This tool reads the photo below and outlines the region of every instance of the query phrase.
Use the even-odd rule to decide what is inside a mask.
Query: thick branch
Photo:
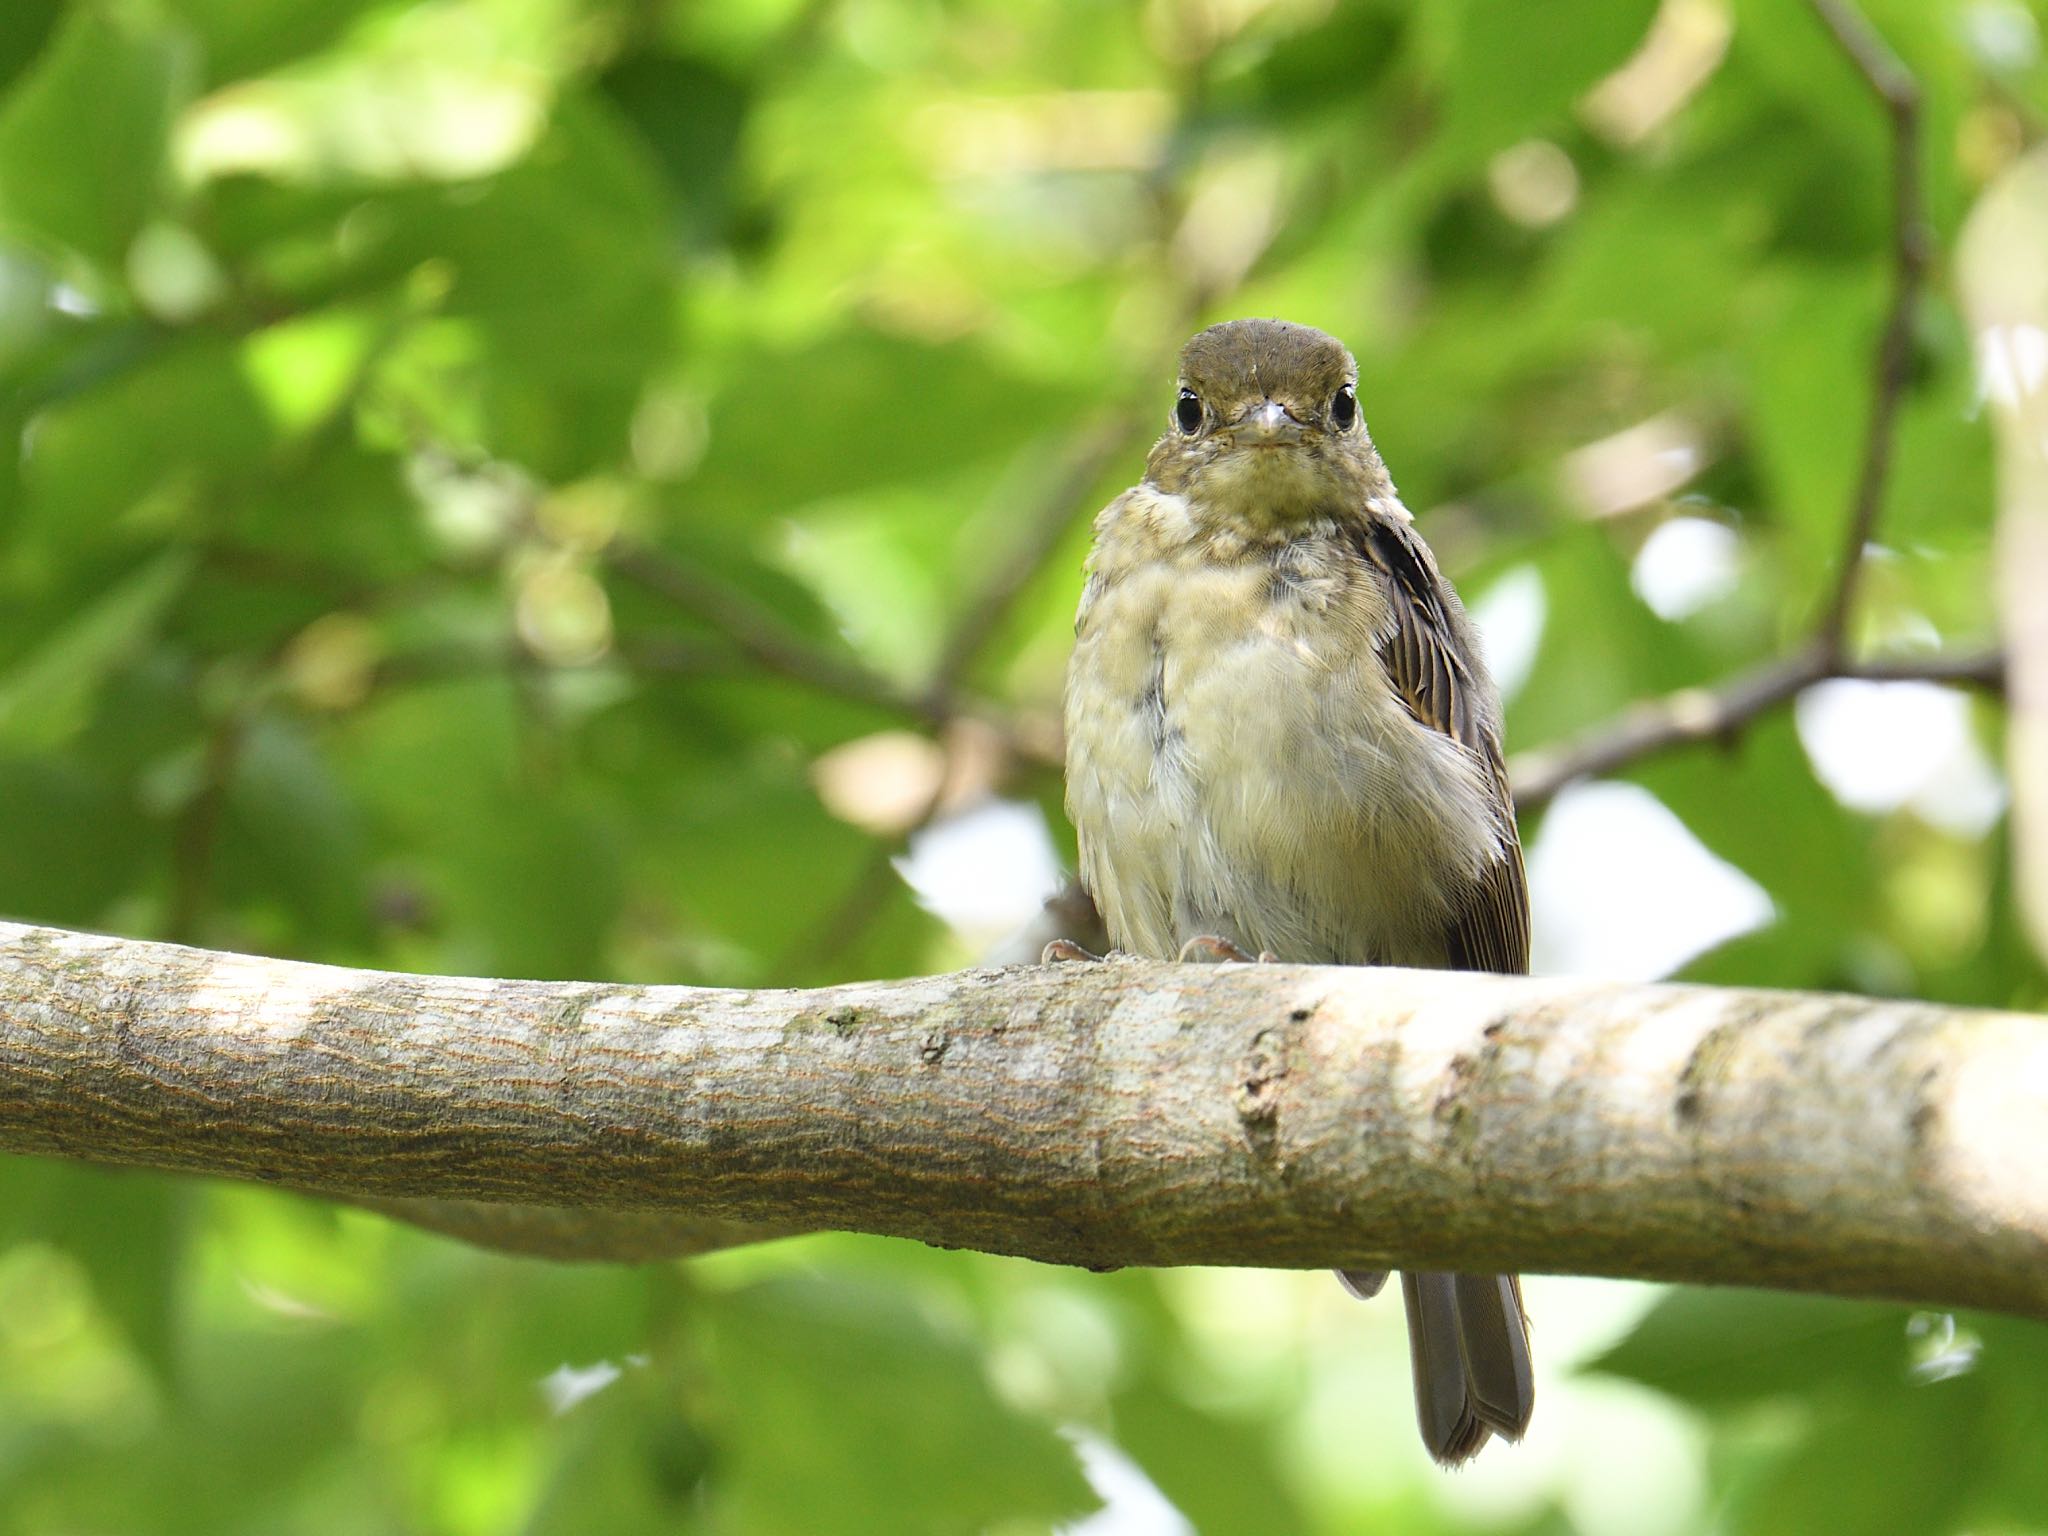
[[[847,1228],[1090,1266],[1232,1263],[1547,1270],[1789,1287],[2048,1313],[2048,1018],[1826,996],[1339,968],[1068,964],[785,993],[474,980],[361,972],[0,925],[0,1149],[264,1179],[359,1200],[404,1197],[666,1212],[777,1229]]]

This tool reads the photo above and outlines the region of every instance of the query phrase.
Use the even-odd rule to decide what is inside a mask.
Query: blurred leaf
[[[22,540],[64,559],[111,544],[159,539],[172,530],[187,533],[218,513],[225,482],[240,481],[265,464],[276,434],[242,367],[238,349],[217,337],[198,336],[147,351],[105,379],[60,401],[35,419],[26,468]]]
[[[33,60],[55,28],[63,9],[63,0],[17,0],[0,11],[0,91],[4,91]]]
[[[1081,405],[1070,393],[1014,376],[967,345],[933,346],[872,333],[849,332],[799,352],[748,356],[712,409],[710,449],[700,472],[686,487],[690,499],[711,498],[745,516],[764,518],[785,514],[813,501],[903,481],[938,476],[1022,446]]]
[[[1317,25],[1281,35],[1266,48],[1245,81],[1227,80],[1224,87],[1234,97],[1243,90],[1260,116],[1287,122],[1319,111],[1340,110],[1354,117],[1362,94],[1389,75],[1399,58],[1405,7],[1363,1],[1334,7]]]
[[[1748,415],[1761,462],[1769,479],[1769,513],[1790,535],[1785,547],[1799,560],[1799,573],[1816,591],[1837,559],[1862,445],[1859,426],[1875,382],[1867,358],[1881,322],[1882,277],[1874,267],[1856,273],[1780,268],[1770,306],[1771,318],[1754,351]]]
[[[115,901],[132,889],[160,852],[130,797],[107,775],[76,764],[66,766],[0,757],[0,805],[7,807],[7,829],[0,837],[0,913],[9,918],[86,928],[102,928]]]
[[[317,5],[250,4],[245,0],[168,0],[171,11],[191,27],[201,43],[207,79],[216,84],[267,71],[333,42],[365,15],[392,8],[392,0],[325,0]]]
[[[418,873],[424,897],[454,968],[467,974],[586,979],[602,974],[606,938],[621,901],[620,851],[602,820],[571,797],[544,789],[520,760],[521,702],[511,682],[487,677],[417,687],[380,700],[352,734],[344,759],[351,782],[402,857],[401,869]]]
[[[993,1523],[1076,1515],[1096,1503],[1059,1434],[1002,1406],[987,1390],[980,1364],[959,1340],[944,1338],[892,1294],[838,1283],[792,1281],[729,1296],[707,1318],[720,1385],[721,1437],[729,1452],[717,1480],[721,1505],[735,1528],[766,1535],[813,1531],[823,1510],[845,1534],[986,1530]],[[857,1395],[819,1390],[820,1382],[858,1383]]]
[[[109,672],[134,656],[149,639],[191,575],[191,560],[180,553],[162,555],[123,581],[0,676],[0,751],[50,750],[81,729]]]
[[[1986,1399],[1982,1383],[1968,1377],[1924,1386],[1895,1385],[1888,1400],[1830,1414],[1773,1473],[1738,1497],[1730,1521],[1731,1529],[1753,1536],[1800,1536],[1818,1530],[1852,1536],[1931,1536],[1956,1530],[1983,1472],[1983,1421]]]
[[[1836,988],[1849,981],[1842,967],[1850,937],[1868,924],[1878,901],[1872,844],[1865,819],[1843,808],[1814,777],[1789,709],[1756,721],[1732,748],[1675,753],[1643,765],[1631,775],[1657,794],[1715,854],[1764,884],[1777,910],[1771,925],[1688,967],[1687,978],[1728,984]]]
[[[1161,1491],[1198,1531],[1283,1531],[1301,1529],[1305,1522],[1291,1490],[1276,1474],[1259,1442],[1265,1427],[1256,1420],[1231,1420],[1206,1413],[1153,1384],[1152,1389],[1121,1393],[1113,1406],[1116,1444],[1141,1465]]]
[[[1908,1391],[1905,1315],[1902,1309],[1791,1294],[1687,1287],[1669,1292],[1622,1342],[1587,1363],[1584,1369],[1627,1378],[1700,1407],[1725,1408],[1778,1398]]]
[[[0,1208],[0,1243],[34,1236],[53,1243],[77,1261],[90,1279],[94,1300],[164,1387],[177,1381],[176,1334],[180,1301],[178,1284],[188,1208],[185,1186],[170,1178],[136,1170],[91,1168],[69,1163],[0,1159],[6,1197]]]
[[[681,231],[692,246],[709,246],[726,233],[732,215],[737,154],[751,95],[747,81],[694,59],[641,52],[619,60],[598,80],[598,85],[645,140],[670,187]]]
[[[215,863],[222,902],[287,907],[293,914],[292,930],[323,953],[348,952],[367,940],[370,911],[366,840],[331,764],[305,735],[277,719],[264,719],[250,728],[238,751]]]
[[[1656,8],[1654,0],[1465,0],[1453,9],[1454,45],[1445,73],[1449,91],[1445,139],[1465,149],[1486,152],[1506,146],[1535,129],[1551,125],[1581,92],[1622,63],[1643,39]]]
[[[157,204],[172,114],[190,92],[194,74],[190,48],[173,34],[122,22],[107,8],[77,5],[34,70],[0,106],[0,229],[10,225],[79,252],[111,272],[117,270],[131,239]]]
[[[482,447],[511,455],[544,476],[571,480],[623,454],[643,379],[660,353],[670,320],[665,211],[659,178],[645,148],[601,98],[574,96],[559,101],[547,133],[524,160],[483,184],[430,191],[395,202],[381,244],[384,260],[408,263],[427,291],[445,284],[440,311],[458,324],[452,333],[418,330],[395,349],[385,374],[412,436],[424,425],[469,436],[466,407],[481,412]]]

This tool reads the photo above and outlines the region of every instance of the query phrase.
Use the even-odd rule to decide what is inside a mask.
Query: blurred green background
[[[1857,455],[1887,283],[1887,135],[1877,105],[1808,9],[1789,0],[1158,0],[1142,5],[961,0],[4,0],[0,49],[0,916],[275,954],[425,971],[754,985],[921,972],[972,962],[1033,911],[1069,855],[1051,732],[1089,513],[1133,478],[1170,402],[1172,349],[1200,322],[1279,313],[1347,339],[1372,433],[1477,614],[1507,691],[1511,751],[1557,742],[1641,696],[1714,680],[1796,644],[1826,601]],[[1890,1308],[1538,1278],[1528,1288],[1543,1376],[1532,1437],[1451,1478],[1428,1467],[1413,1432],[1398,1306],[1358,1307],[1324,1276],[1212,1271],[1093,1275],[833,1236],[636,1270],[516,1262],[292,1196],[19,1160],[0,1161],[0,1533],[982,1532],[2022,1533],[2048,1531],[2048,1329]],[[1657,757],[1527,819],[1541,969],[1874,991],[2038,1009],[2048,989],[2013,916],[1997,706],[1946,687],[1830,683],[1720,749]],[[1937,252],[1854,644],[1907,657],[1989,643],[1992,449],[1948,253],[1968,209],[2048,124],[2041,0],[1874,0],[1868,11],[1927,91],[1924,172]]]

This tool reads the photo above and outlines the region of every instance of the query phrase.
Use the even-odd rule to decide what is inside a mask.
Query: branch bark
[[[1021,968],[794,992],[476,980],[355,971],[0,924],[0,1149],[266,1180],[349,1199],[511,1202],[598,1213],[663,1212],[688,1219],[688,1248],[794,1230],[847,1228],[1084,1266],[1234,1264],[1556,1271],[1773,1286],[2048,1314],[2048,1018],[1846,997],[1343,968],[1170,966],[1137,962]]]

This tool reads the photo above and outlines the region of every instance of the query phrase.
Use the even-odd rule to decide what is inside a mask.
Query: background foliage
[[[1832,582],[1886,293],[1887,141],[1877,104],[1808,10],[1787,0],[1157,0],[1144,6],[934,0],[8,0],[0,21],[0,913],[327,961],[440,971],[761,985],[962,964],[1037,901],[1064,831],[1048,740],[1089,512],[1130,479],[1168,403],[1171,349],[1198,322],[1276,312],[1347,337],[1375,438],[1490,634],[1516,750],[1557,741],[1645,694],[1717,680],[1810,629]],[[1543,1408],[1530,1443],[1443,1479],[1413,1442],[1397,1308],[1350,1305],[1324,1277],[1200,1271],[1095,1276],[839,1237],[636,1272],[505,1260],[287,1196],[19,1161],[0,1163],[0,1532],[1032,1531],[1135,1531],[1910,1532],[2048,1530],[2048,1338],[2036,1327],[1786,1299],[1535,1281]],[[2040,1007],[2048,991],[2012,916],[1995,709],[1944,689],[1827,684],[1727,745],[1653,758],[1526,825],[1549,964]],[[1937,255],[1854,645],[1906,657],[1989,642],[1992,459],[1967,330]],[[2040,0],[1874,0],[1870,12],[1927,92],[1925,189],[1939,251],[2048,115]]]

